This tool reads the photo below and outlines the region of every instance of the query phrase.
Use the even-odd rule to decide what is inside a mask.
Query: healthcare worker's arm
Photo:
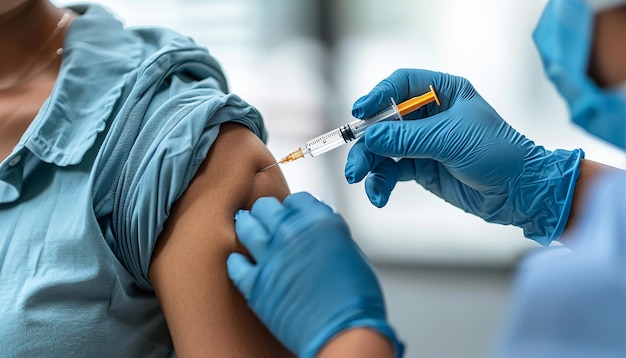
[[[376,355],[401,357],[404,349],[386,319],[383,295],[374,270],[351,237],[349,229],[343,219],[328,206],[306,192],[289,195],[281,204],[277,199],[268,197],[258,199],[250,210],[238,211],[235,227],[238,238],[251,254],[253,260],[236,253],[231,254],[227,262],[229,275],[257,315],[284,344],[301,358],[322,357],[368,357]]]
[[[579,174],[579,164],[584,155],[581,149],[549,151],[518,132],[502,119],[494,109],[481,97],[468,80],[444,73],[413,69],[400,69],[382,81],[368,94],[357,101],[353,107],[353,115],[360,118],[371,114],[388,105],[389,98],[393,97],[398,102],[423,93],[431,84],[438,93],[442,106],[430,104],[406,116],[404,121],[380,122],[368,128],[363,136],[350,150],[344,174],[349,183],[356,183],[365,178],[365,190],[371,202],[380,208],[386,204],[397,182],[413,180],[450,203],[489,222],[512,225],[522,228],[526,236],[544,245],[560,237],[567,223]]]
[[[341,333],[322,348],[317,358],[391,358],[395,357],[394,348],[391,342],[384,336],[374,330],[362,328],[357,328]]]
[[[588,203],[575,230],[568,233],[566,239],[570,248],[553,248],[535,251],[524,259],[517,271],[511,293],[511,298],[504,326],[498,332],[497,342],[492,357],[496,358],[549,357],[624,357],[626,350],[626,283],[624,272],[626,260],[626,214],[623,207],[626,202],[626,173],[618,171],[602,177],[590,191]]]
[[[568,234],[576,228],[581,220],[592,194],[592,190],[597,182],[607,175],[620,171],[620,169],[610,166],[585,159],[582,159],[579,166],[580,175],[577,181],[573,199],[572,207],[568,221],[563,236],[560,240],[565,243],[568,241]]]
[[[625,47],[621,45],[626,37],[626,6],[622,5],[614,7],[610,6],[594,15],[593,26],[593,34],[588,62],[588,75],[599,88],[616,88],[626,81],[626,54]],[[577,226],[582,219],[582,213],[588,202],[592,199],[589,194],[590,190],[599,179],[620,169],[586,160],[582,160],[580,164],[580,177],[577,182],[572,209],[563,239],[567,242],[567,233]],[[603,2],[596,2],[595,5],[601,7]],[[612,124],[607,122],[607,128],[611,128]],[[620,5],[618,0],[614,5]]]
[[[247,306],[246,302],[229,279],[226,268],[226,259],[232,251],[244,251],[236,240],[233,216],[238,209],[250,207],[256,197],[270,195],[282,198],[288,194],[288,186],[279,170],[257,173],[261,168],[275,161],[262,142],[248,128],[235,124],[224,124],[207,157],[184,194],[176,203],[157,244],[149,272],[151,281],[163,309],[178,357],[282,357],[291,356],[287,349],[277,341]]]

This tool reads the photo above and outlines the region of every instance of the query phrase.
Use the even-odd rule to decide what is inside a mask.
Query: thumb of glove
[[[388,158],[373,169],[366,178],[365,183],[365,190],[369,200],[376,207],[381,208],[387,204],[389,198],[399,179],[398,164],[392,159]]]
[[[247,301],[249,301],[252,290],[253,289],[258,270],[244,255],[237,253],[231,253],[227,260],[227,269],[230,278],[241,293],[243,294]]]

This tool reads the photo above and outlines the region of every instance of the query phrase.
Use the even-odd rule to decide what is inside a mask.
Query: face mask
[[[587,74],[589,56],[590,52],[594,13],[592,8],[582,0],[550,0],[545,9],[533,34],[533,38],[542,60],[546,74],[566,101],[570,111],[572,121],[591,134],[616,146],[626,149],[626,94],[623,89],[601,90]]]

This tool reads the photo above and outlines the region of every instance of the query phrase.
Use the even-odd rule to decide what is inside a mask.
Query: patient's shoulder
[[[276,340],[254,315],[228,277],[225,260],[232,251],[241,251],[234,230],[234,215],[237,210],[249,207],[259,196],[273,196],[282,200],[289,192],[286,182],[279,168],[258,173],[260,169],[272,163],[274,159],[262,142],[245,127],[234,124],[222,125],[220,132],[207,157],[182,197],[176,202],[157,245],[150,269],[150,278],[165,314],[177,352],[180,356],[199,355],[208,351],[215,356],[241,357],[258,356],[279,357],[291,354]]]
[[[263,196],[275,196],[282,200],[289,192],[287,184],[279,168],[275,167],[271,170],[260,172],[261,169],[275,162],[275,158],[271,154],[263,142],[245,127],[235,124],[223,124],[218,137],[211,149],[207,158],[193,180],[199,182],[212,182],[221,187],[220,193],[224,200],[228,199],[224,205],[231,209],[249,208],[256,198]],[[205,191],[207,185],[199,185],[192,182],[193,190]]]

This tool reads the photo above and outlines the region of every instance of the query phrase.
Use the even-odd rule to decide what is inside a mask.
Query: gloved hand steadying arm
[[[430,191],[456,206],[489,222],[514,225],[523,228],[525,236],[547,245],[561,234],[569,216],[576,180],[579,174],[578,165],[584,154],[580,149],[572,151],[561,150],[551,151],[536,145],[505,122],[487,102],[477,93],[469,81],[463,78],[442,73],[415,69],[400,69],[382,81],[367,95],[359,99],[353,106],[353,116],[361,118],[388,106],[390,97],[399,102],[426,92],[431,84],[437,92],[441,103],[440,107],[430,104],[406,116],[404,121],[383,122],[372,125],[350,150],[345,169],[345,176],[349,183],[359,182],[366,176],[365,189],[370,201],[377,207],[385,206],[397,181],[414,180]]]
[[[366,327],[376,330],[394,342],[397,357],[402,356],[402,347],[387,321],[382,293],[374,271],[351,237],[348,227],[341,217],[330,208],[307,193],[296,193],[287,197],[282,204],[273,198],[259,198],[250,211],[240,211],[236,218],[236,234],[257,263],[252,263],[243,255],[236,253],[231,254],[227,262],[229,275],[257,315],[280,341],[300,357],[314,357],[323,346],[336,335],[349,328]]]

